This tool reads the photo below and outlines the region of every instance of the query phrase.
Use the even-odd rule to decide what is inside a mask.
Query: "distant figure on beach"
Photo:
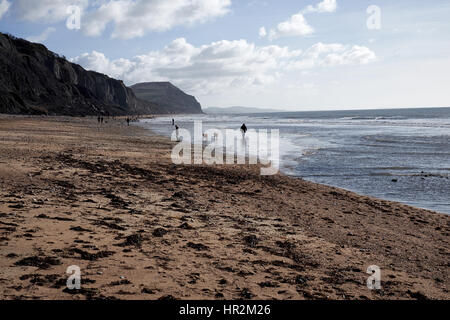
[[[102,122],[101,121],[101,117],[99,115],[98,117],[98,123]]]
[[[130,119],[128,116],[127,118],[126,122],[127,120],[127,124],[129,127],[130,123]]]
[[[176,125],[175,124],[175,120],[173,118],[172,120],[172,126]]]
[[[178,143],[180,139],[179,138],[179,129],[178,125],[175,125],[176,133],[176,137]]]
[[[244,139],[246,134],[246,133],[248,130],[245,124],[245,122],[241,127],[241,129],[240,127],[243,137]]]

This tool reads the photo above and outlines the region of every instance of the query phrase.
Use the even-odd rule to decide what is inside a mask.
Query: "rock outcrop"
[[[136,96],[140,99],[159,105],[164,111],[164,113],[191,114],[196,114],[203,113],[201,105],[196,99],[196,98],[187,94],[169,82],[149,82],[145,83],[141,83],[131,86]]]
[[[108,115],[121,115],[166,113],[165,109],[148,101],[143,101],[137,98],[131,89],[124,85],[122,81],[116,80],[97,72],[87,71],[81,67],[50,51],[44,45],[33,43],[8,35],[0,33],[0,113],[15,114],[38,114],[80,116],[101,114]]]

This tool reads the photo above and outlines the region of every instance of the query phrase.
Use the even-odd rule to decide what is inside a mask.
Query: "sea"
[[[175,120],[179,127],[193,132],[194,121],[202,121],[203,130],[213,129],[239,129],[244,122],[249,129],[266,130],[278,129],[280,138],[280,170],[285,174],[321,184],[342,188],[362,194],[399,202],[418,207],[450,214],[450,108],[419,108],[414,109],[290,112],[252,114],[214,114],[177,116]],[[171,116],[140,120],[137,124],[158,134],[170,137],[174,130]]]

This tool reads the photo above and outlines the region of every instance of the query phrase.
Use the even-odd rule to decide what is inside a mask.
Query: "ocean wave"
[[[346,117],[339,118],[339,120],[405,120],[410,119],[405,117],[399,116],[348,116]]]
[[[430,173],[397,173],[385,172],[373,173],[373,172],[368,174],[371,176],[380,176],[399,177],[420,177],[427,178],[431,177],[438,178],[442,178],[446,179],[450,178],[450,174]]]
[[[316,147],[318,148],[308,148],[303,150],[302,153],[303,156],[310,156],[315,154],[322,149],[320,148]]]

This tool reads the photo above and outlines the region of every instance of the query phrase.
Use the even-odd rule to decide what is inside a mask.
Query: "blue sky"
[[[61,54],[89,69],[98,71],[123,80],[129,85],[145,81],[170,81],[197,97],[203,106],[232,106],[239,105],[294,110],[311,110],[442,106],[450,106],[450,91],[447,87],[450,82],[450,3],[446,1],[397,1],[311,0],[307,1],[235,0],[0,0],[0,31],[45,44],[51,50]],[[81,10],[80,30],[69,30],[66,26],[69,5],[77,5]],[[374,5],[381,9],[380,29],[369,29],[367,8]]]

